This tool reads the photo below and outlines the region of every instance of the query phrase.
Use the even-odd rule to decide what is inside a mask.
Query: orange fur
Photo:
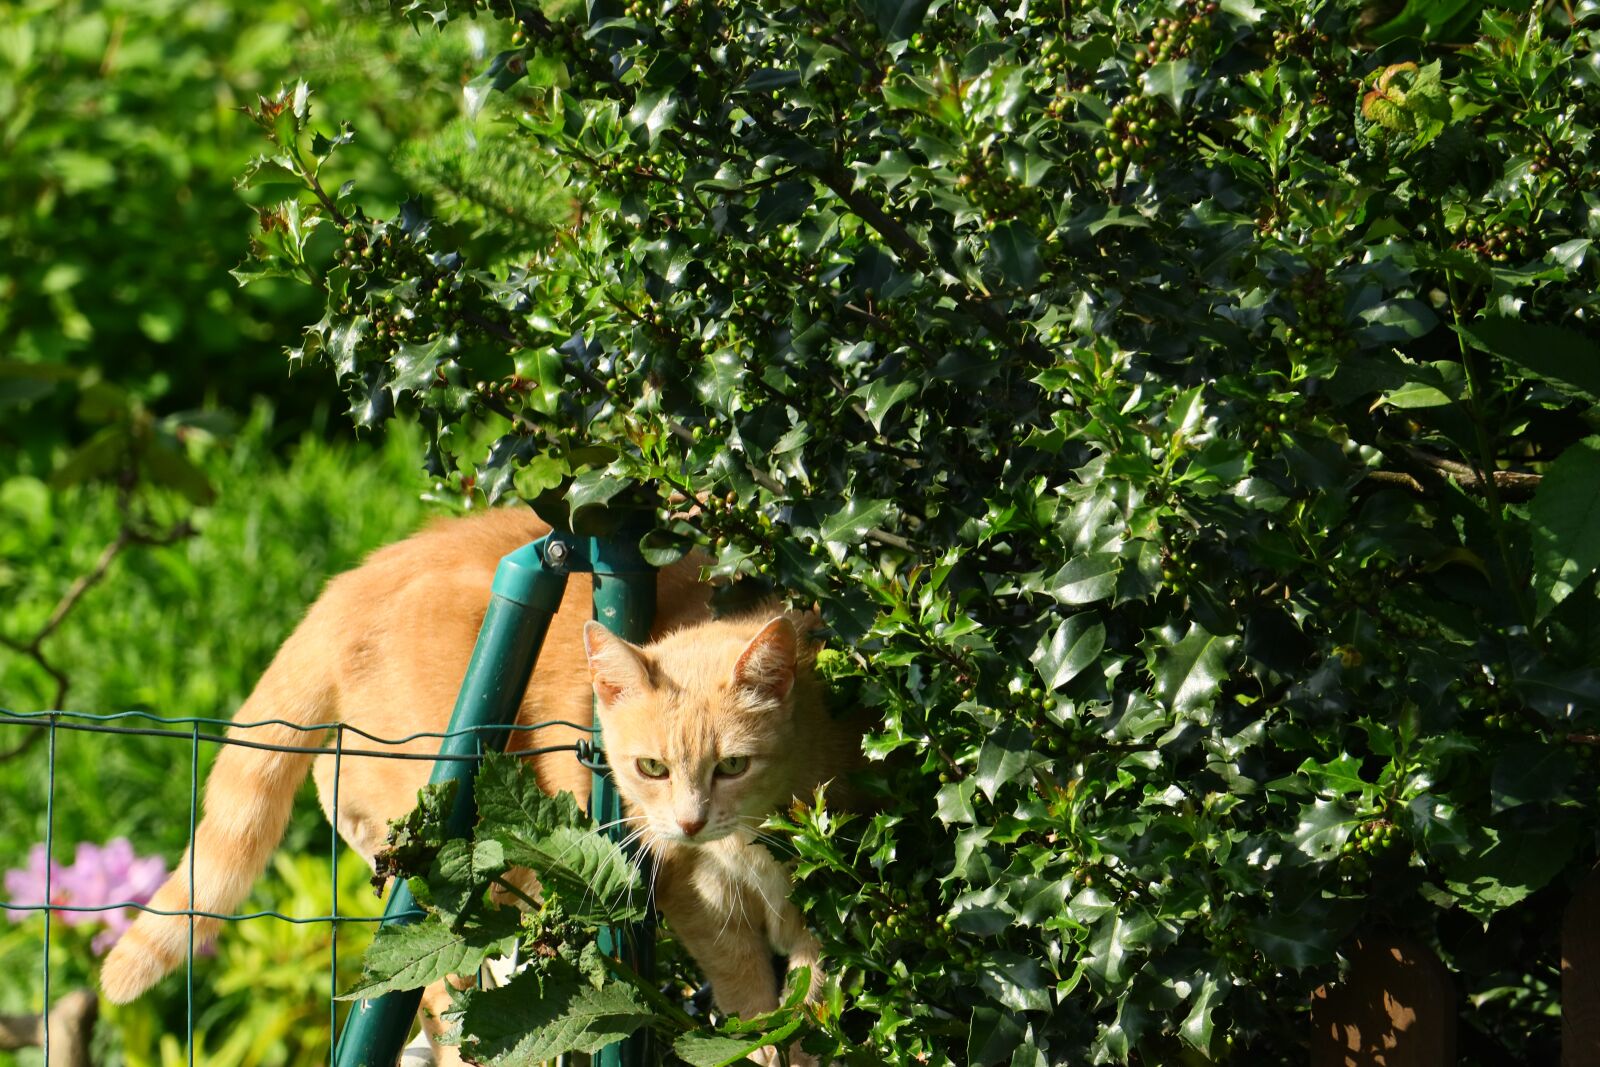
[[[633,767],[646,750],[704,771],[707,754],[768,754],[769,764],[752,764],[736,810],[745,821],[716,841],[698,843],[649,832],[644,842],[663,858],[657,898],[674,930],[711,977],[723,1009],[746,1014],[776,1006],[767,945],[815,967],[815,945],[788,899],[788,873],[751,839],[749,822],[840,772],[858,751],[858,735],[836,728],[822,711],[807,657],[788,622],[757,633],[761,620],[709,622],[708,588],[697,580],[698,562],[688,559],[658,573],[657,642],[643,651],[585,624],[592,614],[590,581],[580,574],[570,582],[519,710],[518,723],[589,722],[596,691],[620,790],[630,813],[669,827],[655,792]],[[386,739],[445,729],[485,610],[494,569],[502,556],[549,531],[531,512],[510,509],[436,522],[405,541],[380,549],[360,567],[333,580],[281,648],[235,721],[285,720],[289,725],[231,728],[230,738],[275,745],[312,746],[322,739],[295,728],[345,723]],[[224,745],[209,776],[195,841],[150,904],[161,910],[189,910],[190,857],[194,857],[195,910],[225,914],[237,909],[283,834],[296,788],[310,768],[325,811],[331,815],[335,758]],[[432,768],[428,761],[345,756],[339,763],[337,827],[342,837],[369,861],[383,846],[388,822],[408,812]],[[109,1001],[123,1004],[142,993],[186,958],[189,924],[185,917],[143,914],[115,946],[101,971],[101,985]],[[587,799],[590,774],[566,752],[532,759],[541,787]],[[612,693],[599,666],[591,681],[584,636],[626,675],[631,665],[651,671]],[[579,728],[551,726],[512,736],[512,748],[566,743],[583,735]],[[445,1028],[436,1013],[446,1002],[442,984],[425,995],[424,1024],[434,1036]],[[438,738],[420,738],[391,746],[395,752],[433,753]],[[194,921],[197,944],[215,936],[220,922],[205,917]],[[372,749],[376,743],[347,734],[345,747]],[[441,1062],[458,1062],[452,1050],[440,1049]]]

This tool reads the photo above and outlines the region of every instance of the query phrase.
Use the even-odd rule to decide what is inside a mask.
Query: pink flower
[[[58,905],[68,903],[62,881],[66,869],[53,860],[48,860],[44,844],[37,844],[29,851],[27,866],[6,871],[3,881],[8,902],[17,905],[37,907],[47,903]],[[12,922],[20,922],[32,916],[33,912],[9,910],[5,912]],[[47,870],[48,874],[50,900],[46,900]]]
[[[50,904],[76,908],[95,908],[118,904],[146,904],[167,877],[165,863],[158,857],[137,858],[127,838],[115,838],[102,847],[88,842],[78,844],[74,864],[66,868],[50,860]],[[30,851],[28,867],[6,872],[5,887],[14,904],[36,904],[43,903],[46,857],[43,844]],[[104,953],[131,924],[133,916],[128,908],[115,908],[102,911],[64,911],[57,913],[67,925],[103,924],[106,928],[95,937],[91,946],[95,953]],[[14,922],[27,917],[30,912],[7,912]]]

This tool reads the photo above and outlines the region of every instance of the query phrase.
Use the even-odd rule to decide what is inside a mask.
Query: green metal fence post
[[[626,640],[641,644],[649,639],[656,608],[656,573],[637,550],[638,537],[591,538],[589,552],[593,575],[594,617],[606,628]],[[624,960],[647,978],[653,969],[653,928],[648,920],[636,928],[602,928],[599,940],[601,950]],[[638,1034],[601,1049],[592,1060],[595,1067],[642,1067],[651,1061],[648,1034]],[[591,813],[602,825],[614,825],[622,816],[621,802],[610,775],[596,769],[592,786]],[[597,717],[592,732],[596,752],[603,746]],[[621,835],[621,826],[615,827],[613,835]]]
[[[574,547],[571,541],[553,533],[504,557],[496,570],[489,605],[439,755],[430,782],[459,782],[448,827],[453,835],[467,836],[477,814],[471,788],[475,761],[471,759],[483,746],[503,748],[507,733],[489,728],[513,723],[550,622],[559,607],[566,584],[566,560]],[[360,1002],[349,1016],[339,1037],[335,1058],[336,1067],[393,1067],[403,1048],[420,1001],[421,989],[387,994],[375,1000]],[[384,924],[414,921],[418,911],[407,887],[397,880],[385,910]]]

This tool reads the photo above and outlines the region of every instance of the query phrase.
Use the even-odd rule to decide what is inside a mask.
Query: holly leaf
[[[1153,694],[1178,714],[1190,714],[1210,706],[1228,673],[1229,658],[1237,641],[1236,637],[1220,637],[1208,632],[1197,623],[1192,623],[1188,632],[1182,639],[1171,645],[1157,644],[1152,650],[1151,669],[1154,681]]]
[[[1600,435],[1582,439],[1566,449],[1549,469],[1528,507],[1533,559],[1532,585],[1537,619],[1542,620],[1600,568],[1600,458]]]
[[[1065,685],[1085,669],[1098,660],[1105,646],[1106,630],[1098,615],[1091,611],[1074,615],[1065,620],[1045,639],[1036,647],[1030,659],[1048,688],[1055,690]]]

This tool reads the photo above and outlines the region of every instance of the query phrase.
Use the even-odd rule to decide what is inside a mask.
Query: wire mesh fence
[[[213,919],[225,924],[265,919],[300,925],[323,924],[329,927],[330,955],[326,978],[329,1034],[338,1035],[340,1025],[338,928],[344,924],[378,924],[384,916],[341,912],[337,870],[344,844],[339,835],[340,787],[346,760],[357,758],[411,761],[477,763],[488,752],[506,750],[524,758],[568,751],[591,768],[598,765],[592,747],[585,741],[540,746],[531,743],[535,732],[558,726],[588,732],[591,724],[552,719],[531,725],[493,724],[446,731],[420,731],[389,738],[343,723],[305,725],[277,719],[243,722],[203,717],[167,717],[143,711],[94,713],[58,711],[20,712],[0,709],[0,732],[44,730],[44,746],[27,758],[44,760],[43,876],[32,899],[0,899],[0,910],[16,916],[41,916],[43,928],[39,970],[42,992],[38,1038],[46,1065],[63,1061],[51,1044],[64,1039],[46,1020],[59,995],[51,950],[59,919],[133,911],[188,919],[188,934],[183,965],[184,987],[183,1061],[196,1064],[196,956],[201,947],[195,931],[196,919]],[[89,734],[115,738],[148,737],[167,739],[187,751],[181,774],[187,776],[187,838],[194,844],[201,815],[200,795],[202,755],[207,746],[229,746],[333,759],[333,771],[324,805],[330,817],[326,848],[331,906],[325,914],[290,914],[273,908],[219,913],[195,908],[195,860],[186,863],[189,908],[163,909],[133,898],[84,904],[63,899],[55,858],[61,846],[56,817],[64,786],[57,773],[62,734]],[[307,737],[307,745],[286,745],[250,740],[251,730],[288,728]],[[468,739],[470,751],[451,753],[437,750],[458,737]],[[337,1055],[330,1041],[328,1063]]]

